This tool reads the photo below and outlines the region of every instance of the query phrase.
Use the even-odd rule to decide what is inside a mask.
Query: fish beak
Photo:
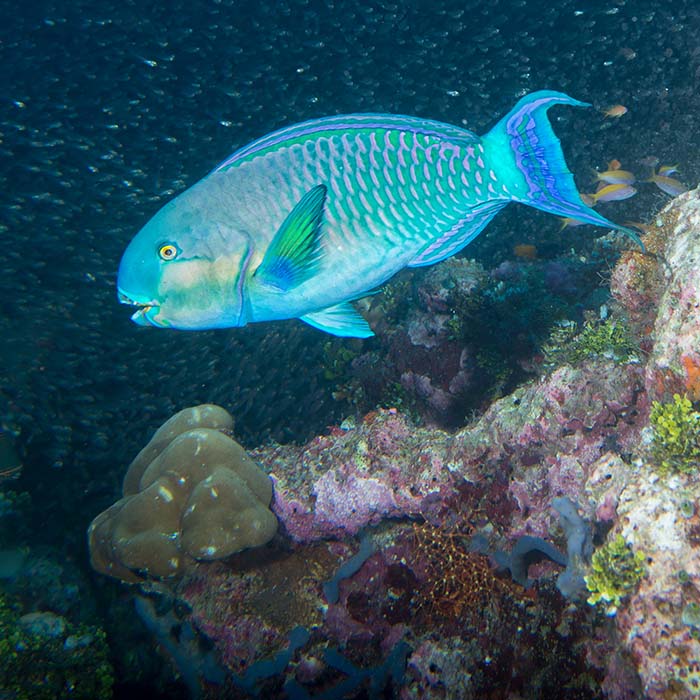
[[[150,306],[147,306],[140,308],[131,316],[131,320],[138,325],[143,326],[155,326],[159,324],[157,324],[151,321],[147,315],[152,309],[158,309],[158,307]]]
[[[157,301],[152,300],[146,301],[140,301],[133,298],[119,290],[118,297],[120,303],[139,307],[137,311],[131,316],[131,320],[138,325],[145,326],[156,326],[160,325],[149,317],[149,313],[155,310],[156,315],[160,307]]]

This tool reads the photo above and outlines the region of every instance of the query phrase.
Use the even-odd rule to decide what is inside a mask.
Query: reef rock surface
[[[652,401],[669,402],[675,393],[700,400],[700,199],[696,190],[675,199],[657,217],[645,240],[648,253],[625,251],[612,275],[613,315],[630,323],[641,347],[636,357],[623,361],[600,355],[554,368],[493,403],[480,417],[454,433],[419,425],[399,409],[381,409],[340,425],[302,445],[265,445],[250,454],[274,482],[271,508],[280,523],[278,538],[266,546],[218,562],[197,562],[169,591],[184,604],[193,626],[210,639],[226,672],[225,697],[337,697],[392,688],[395,698],[477,698],[500,693],[505,697],[612,698],[696,698],[700,682],[700,513],[700,479],[693,469],[679,474],[660,467],[650,420]],[[563,597],[554,584],[561,569],[549,561],[528,566],[533,585],[526,589],[510,580],[503,562],[524,535],[567,551],[567,541],[551,502],[562,495],[575,502],[598,549],[621,534],[631,551],[643,553],[645,576],[614,610]]]

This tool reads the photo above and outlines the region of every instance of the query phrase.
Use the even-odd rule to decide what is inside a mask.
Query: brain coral
[[[234,421],[224,409],[210,404],[182,410],[169,419],[155,434],[130,465],[123,483],[123,498],[95,518],[88,529],[91,563],[97,571],[130,582],[138,582],[147,576],[166,577],[178,575],[195,560],[207,560],[223,558],[247,548],[263,545],[273,537],[277,529],[277,520],[268,507],[272,496],[272,482],[238,443],[221,431],[231,429]]]

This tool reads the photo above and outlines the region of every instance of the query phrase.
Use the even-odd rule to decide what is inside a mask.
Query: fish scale
[[[241,326],[251,322],[296,318],[335,335],[367,337],[373,332],[349,302],[374,291],[402,268],[434,264],[462,250],[510,200],[551,212],[623,231],[638,241],[635,233],[602,217],[582,202],[546,113],[553,104],[584,105],[559,92],[543,91],[523,97],[513,109],[482,138],[458,126],[409,116],[360,114],[327,117],[283,128],[239,149],[198,183],[165,206],[131,242],[121,261],[118,283],[120,300],[139,306],[132,320],[142,325],[191,329]]]
[[[453,226],[477,200],[476,193],[467,187],[468,180],[459,177],[461,167],[479,173],[474,149],[469,153],[458,145],[439,143],[433,137],[405,130],[389,129],[369,131],[365,126],[341,133],[329,132],[321,127],[319,136],[314,137],[306,131],[302,137],[294,137],[292,144],[275,142],[242,158],[229,162],[225,170],[256,165],[256,160],[261,159],[266,170],[286,173],[282,204],[277,215],[280,221],[287,210],[312,187],[321,182],[328,184],[329,192],[325,210],[327,219],[325,247],[332,257],[334,251],[345,251],[368,234],[409,255],[408,243],[417,246],[425,245],[440,231]],[[394,190],[402,182],[407,184],[396,197]],[[331,268],[336,261],[328,259],[326,264]],[[445,196],[446,191],[454,194],[452,200]],[[473,135],[462,131],[462,138]],[[424,129],[426,121],[417,120]]]

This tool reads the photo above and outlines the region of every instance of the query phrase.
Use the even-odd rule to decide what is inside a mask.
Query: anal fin
[[[472,210],[451,229],[435,240],[430,241],[409,263],[408,267],[415,267],[431,265],[450,257],[460,251],[478,235],[492,219],[508,202],[497,200],[480,205]]]
[[[351,337],[366,338],[374,335],[366,320],[361,316],[349,302],[342,302],[333,306],[300,317],[302,321],[322,331],[341,337]]]

